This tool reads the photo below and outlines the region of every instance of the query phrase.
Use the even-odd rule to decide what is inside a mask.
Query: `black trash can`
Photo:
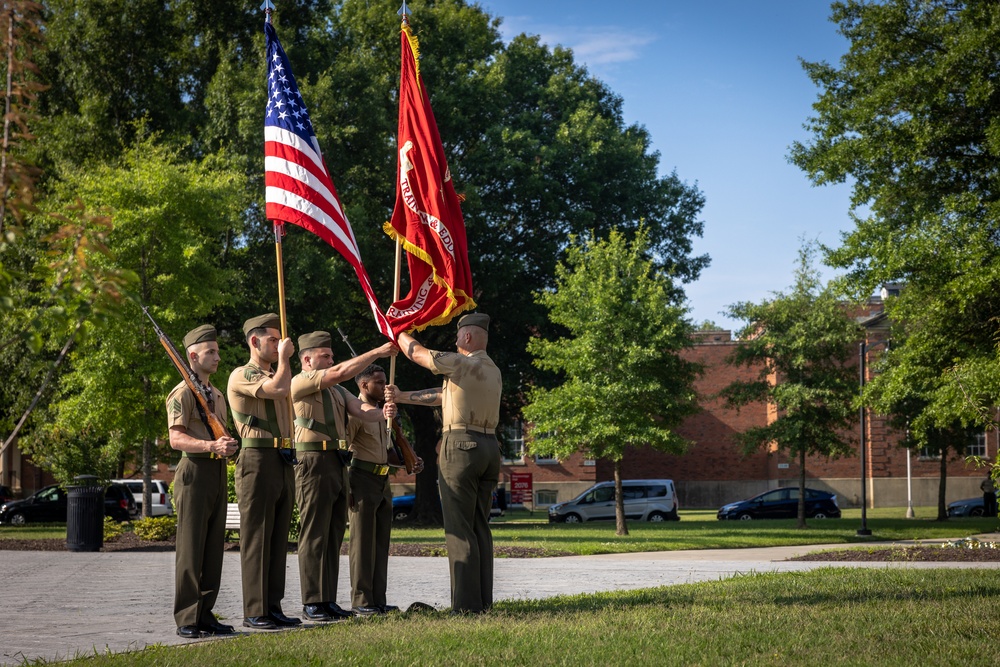
[[[79,552],[92,552],[99,551],[103,545],[104,503],[104,487],[98,483],[98,477],[91,475],[82,475],[74,478],[74,485],[68,487],[67,500],[67,550]]]

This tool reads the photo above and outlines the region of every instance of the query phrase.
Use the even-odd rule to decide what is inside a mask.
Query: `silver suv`
[[[168,483],[162,480],[151,480],[151,487],[152,501],[150,517],[174,515],[171,496],[168,491]],[[132,494],[140,515],[143,516],[142,510],[143,498],[143,481],[139,479],[119,479],[111,481],[127,487]]]
[[[623,480],[622,486],[626,519],[655,521],[678,520],[676,495],[673,480]],[[598,483],[571,501],[550,506],[548,510],[549,522],[575,523],[594,520],[615,520],[615,490],[613,481]]]

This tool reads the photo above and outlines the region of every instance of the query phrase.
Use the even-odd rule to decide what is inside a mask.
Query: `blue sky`
[[[572,48],[576,60],[623,98],[626,121],[646,126],[660,155],[661,175],[676,170],[680,179],[697,186],[706,196],[704,237],[696,242],[695,253],[709,253],[713,262],[698,281],[686,287],[693,321],[711,319],[729,329],[741,326],[720,312],[737,301],[758,301],[789,286],[802,237],[837,246],[842,231],[850,230],[849,185],[813,187],[803,172],[786,161],[791,143],[810,137],[803,127],[819,92],[805,74],[798,60],[837,62],[849,45],[829,20],[829,3],[821,0],[704,0],[700,1],[482,0],[478,3],[492,15],[504,18],[500,29],[506,40],[523,32],[540,35],[544,43]],[[835,275],[824,268],[825,279]]]

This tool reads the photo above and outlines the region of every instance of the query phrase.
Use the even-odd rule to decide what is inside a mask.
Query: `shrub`
[[[144,518],[133,523],[133,531],[141,540],[148,541],[164,541],[168,540],[176,535],[176,518],[171,516]]]
[[[110,517],[105,517],[103,528],[103,538],[105,542],[113,541],[123,534],[126,528],[127,523],[120,523]]]

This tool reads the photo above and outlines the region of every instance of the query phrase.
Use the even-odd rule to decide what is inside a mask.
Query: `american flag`
[[[389,323],[379,306],[361,258],[357,243],[326,166],[305,105],[296,83],[285,53],[271,24],[265,23],[268,69],[268,100],[264,125],[265,137],[265,186],[266,217],[270,220],[296,224],[314,233],[338,250],[353,267],[365,293],[379,329],[389,340],[394,340]]]

